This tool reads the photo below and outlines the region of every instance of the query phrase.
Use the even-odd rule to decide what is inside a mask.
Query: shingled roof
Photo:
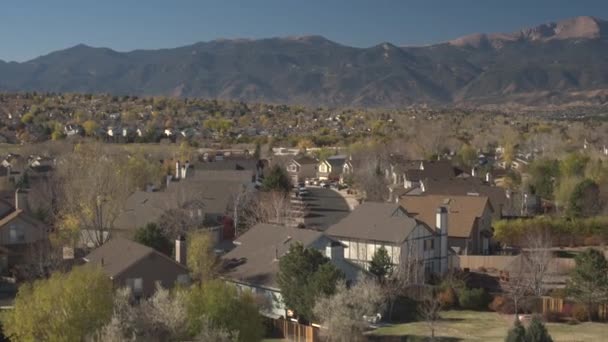
[[[127,270],[133,265],[146,258],[152,256],[169,260],[178,267],[183,269],[187,273],[188,271],[186,267],[178,263],[174,260],[155,250],[154,249],[122,237],[114,237],[99,247],[94,250],[84,258],[88,263],[100,265],[103,271],[110,277],[115,277],[121,274]]]
[[[471,235],[471,232],[475,225],[476,219],[482,216],[487,205],[493,210],[487,197],[483,196],[463,196],[441,195],[421,195],[419,196],[402,196],[399,202],[409,214],[422,221],[431,227],[435,227],[436,221],[436,209],[441,206],[448,207],[448,233],[450,237],[467,238]]]
[[[405,210],[398,204],[382,202],[365,202],[358,206],[347,216],[336,224],[330,227],[325,233],[330,236],[392,243],[397,244],[405,241],[413,230],[419,226],[423,226],[430,230],[427,225],[409,216]]]
[[[276,275],[279,269],[277,257],[279,258],[287,252],[292,244],[299,242],[305,247],[322,247],[322,233],[317,231],[266,224],[258,224],[250,229],[235,242],[237,246],[223,257],[227,270],[223,276],[239,282],[272,288],[277,288],[276,281]]]

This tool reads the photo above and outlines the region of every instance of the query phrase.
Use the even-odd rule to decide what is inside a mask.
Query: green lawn
[[[494,312],[450,311],[446,311],[441,314],[443,320],[437,323],[436,336],[442,337],[439,341],[503,341],[513,321],[513,315],[501,315]],[[584,323],[576,325],[549,323],[547,327],[555,342],[562,341],[601,341],[608,340],[608,324],[596,323]],[[426,340],[422,337],[429,335],[429,329],[425,322],[412,322],[379,328],[371,334],[375,336],[402,336],[398,340],[406,341],[413,340]]]

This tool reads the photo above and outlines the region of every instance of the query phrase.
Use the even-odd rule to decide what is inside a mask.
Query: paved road
[[[325,230],[330,226],[336,223],[349,214],[349,206],[342,196],[330,189],[309,187],[307,189],[309,193],[303,200],[307,205],[308,213],[304,220],[306,227],[312,229]]]

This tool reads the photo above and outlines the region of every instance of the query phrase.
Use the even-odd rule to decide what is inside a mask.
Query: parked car
[[[328,182],[322,181],[319,185],[324,188],[329,188],[330,184]]]

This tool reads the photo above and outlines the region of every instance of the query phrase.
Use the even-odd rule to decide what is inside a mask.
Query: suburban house
[[[399,203],[407,212],[418,220],[430,225],[436,221],[435,214],[436,207],[447,207],[447,219],[449,223],[449,247],[458,254],[468,255],[483,254],[489,254],[492,234],[492,217],[494,211],[488,197],[477,195],[421,195],[417,196],[402,196]]]
[[[421,182],[428,179],[435,180],[447,180],[457,178],[465,178],[470,176],[470,174],[457,167],[454,166],[450,160],[422,161],[412,161],[400,160],[399,162],[389,163],[389,168],[385,170],[386,176],[389,181],[388,189],[389,191],[389,200],[395,200],[412,188],[420,187]]]
[[[114,223],[115,229],[127,236],[131,234],[138,228],[150,223],[157,223],[162,215],[169,211],[176,211],[182,213],[186,219],[197,225],[204,225],[213,231],[216,242],[229,238],[221,229],[229,212],[230,205],[240,191],[255,191],[251,171],[245,170],[224,170],[220,171],[210,170],[197,170],[190,168],[180,168],[182,171],[180,177],[168,176],[166,188],[161,191],[136,191],[128,197],[123,210]]]
[[[511,194],[508,190],[493,185],[489,182],[476,177],[469,177],[467,178],[457,178],[441,180],[433,179],[426,179],[421,181],[419,186],[408,190],[404,195],[408,196],[427,195],[449,195],[464,196],[468,195],[473,196],[475,195],[484,196],[488,198],[493,209],[493,219],[498,220],[505,216],[514,216],[517,211]]]
[[[305,181],[307,179],[315,178],[316,177],[318,161],[316,159],[306,156],[300,156],[293,159],[287,164],[287,171],[291,178],[293,184],[298,184]]]
[[[267,224],[258,224],[239,237],[235,242],[236,247],[222,257],[225,270],[223,278],[227,281],[236,285],[239,291],[248,290],[264,299],[266,306],[261,310],[264,315],[275,318],[282,317],[287,318],[286,309],[282,301],[281,292],[276,281],[276,277],[279,270],[279,259],[288,252],[291,245],[295,243],[301,243],[304,247],[317,249],[326,255],[334,265],[344,273],[347,281],[356,281],[358,275],[364,270],[344,259],[343,245],[329,238],[319,231]]]
[[[447,228],[447,223],[441,220],[434,221],[439,205],[429,209],[433,212],[433,222],[423,222],[411,216],[402,206],[393,203],[379,202],[365,202],[354,209],[350,214],[325,232],[328,236],[344,244],[344,258],[367,269],[376,251],[382,247],[386,249],[394,264],[415,262],[421,266],[421,282],[426,274],[447,272],[448,253],[446,232]],[[442,247],[442,236],[446,239],[446,246]]]
[[[6,259],[7,267],[11,267],[20,264],[29,262],[29,259],[35,257],[35,253],[45,244],[49,243],[48,236],[49,230],[48,226],[44,223],[27,214],[28,213],[19,206],[24,201],[20,191],[16,191],[15,196],[15,204],[14,206],[7,201],[0,200],[0,247],[4,247],[6,251]]]
[[[185,240],[176,240],[176,261],[169,257],[151,248],[121,237],[114,237],[87,255],[84,260],[87,264],[98,265],[111,280],[116,288],[128,287],[136,297],[148,297],[155,293],[157,283],[166,288],[171,288],[177,284],[187,284],[189,280],[189,272],[185,265]]]
[[[317,167],[317,178],[320,180],[339,181],[343,181],[344,176],[353,172],[353,168],[352,164],[347,156],[343,155],[335,155],[337,156],[332,156],[320,162]]]

